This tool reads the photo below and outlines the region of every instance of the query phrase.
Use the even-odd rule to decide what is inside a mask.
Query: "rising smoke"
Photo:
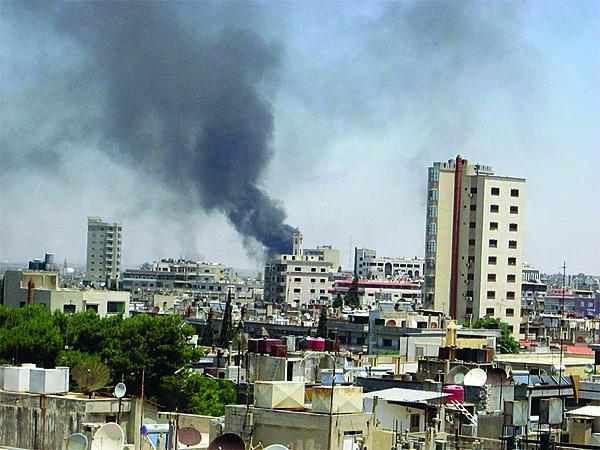
[[[285,223],[286,214],[281,206],[260,187],[260,178],[272,155],[271,142],[274,123],[269,89],[279,62],[280,49],[251,32],[235,26],[219,26],[214,5],[204,3],[205,16],[194,19],[185,15],[186,4],[159,2],[66,2],[60,3],[9,4],[5,8],[13,20],[34,20],[42,37],[45,29],[50,39],[57,34],[66,49],[58,60],[60,81],[55,91],[26,99],[31,102],[54,102],[59,110],[62,103],[72,108],[52,130],[36,131],[43,138],[4,141],[5,145],[18,147],[18,152],[7,150],[6,165],[22,163],[10,160],[19,152],[22,160],[43,158],[41,149],[52,151],[66,142],[83,145],[92,141],[115,160],[130,165],[144,174],[150,187],[158,180],[177,192],[183,206],[193,209],[196,203],[207,211],[221,211],[241,235],[250,252],[260,243],[267,254],[290,251],[292,227]],[[42,85],[44,73],[52,72],[53,68],[45,67],[40,70]]]

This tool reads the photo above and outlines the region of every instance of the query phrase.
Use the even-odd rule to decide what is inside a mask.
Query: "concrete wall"
[[[118,413],[118,401],[111,399],[92,400],[62,396],[45,396],[23,393],[11,393],[0,390],[0,445],[40,450],[63,450],[68,435],[78,432],[84,432],[84,423],[96,422],[103,423],[107,421],[107,417],[116,417]],[[130,404],[127,399],[122,405],[122,419],[121,424],[126,432],[129,416]]]
[[[367,413],[330,415],[295,411],[253,408],[249,408],[247,417],[245,406],[227,406],[225,416],[225,432],[231,432],[240,435],[246,439],[250,438],[247,432],[250,428],[249,423],[253,423],[251,443],[254,447],[260,444],[264,447],[274,444],[284,444],[291,450],[326,450],[330,441],[330,450],[343,450],[345,432],[355,432],[363,436],[365,448],[372,448],[369,431],[369,421],[372,415]]]

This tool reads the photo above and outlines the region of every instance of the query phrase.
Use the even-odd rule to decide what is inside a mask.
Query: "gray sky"
[[[25,260],[53,250],[58,259],[84,263],[86,216],[96,215],[124,223],[124,263],[129,266],[162,257],[193,257],[248,268],[262,265],[257,237],[273,243],[272,224],[283,227],[279,211],[287,212],[287,224],[302,229],[306,245],[331,244],[341,249],[343,265],[348,265],[350,245],[370,247],[385,255],[423,256],[426,168],[432,161],[452,159],[457,153],[474,162],[492,165],[499,175],[527,177],[524,260],[553,273],[566,260],[571,272],[600,273],[600,222],[598,180],[600,145],[600,9],[598,2],[456,2],[168,3],[134,3],[132,9],[120,3],[1,3],[1,102],[0,259]],[[212,122],[233,145],[206,139]],[[239,212],[248,202],[262,207]]]

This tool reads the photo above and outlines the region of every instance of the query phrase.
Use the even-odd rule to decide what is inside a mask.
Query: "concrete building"
[[[472,319],[487,316],[499,317],[518,333],[521,313],[521,275],[523,240],[523,214],[525,179],[495,176],[491,167],[470,164],[459,156],[445,163],[436,162],[428,171],[425,276],[424,301],[426,306],[443,311],[460,322],[467,323]]]
[[[330,290],[332,286],[331,277],[332,273],[338,269],[335,263],[339,264],[339,252],[329,247],[319,247],[314,250],[309,250],[309,254],[304,254],[302,236],[300,232],[294,232],[293,237],[293,249],[292,254],[282,254],[274,256],[267,264],[265,268],[265,283],[264,290],[265,300],[274,303],[285,303],[295,308],[304,309],[318,308],[323,305],[327,305],[331,299]]]
[[[340,257],[339,250],[334,248],[330,245],[321,245],[314,249],[303,249],[303,255],[308,256],[313,256],[318,258],[323,261],[331,263],[333,268],[336,272],[340,267]]]
[[[404,277],[415,278],[423,277],[424,260],[416,258],[404,258],[378,257],[375,250],[363,248],[355,248],[354,269],[354,273],[361,278],[381,280]]]
[[[421,286],[417,283],[397,281],[358,279],[358,291],[360,307],[365,308],[371,308],[381,302],[391,302],[393,303],[405,301],[409,301],[416,305],[421,301]],[[331,292],[332,298],[336,298],[338,294],[345,296],[352,282],[351,278],[342,280],[334,280]]]
[[[128,292],[112,291],[100,289],[82,289],[60,288],[59,283],[59,273],[54,271],[10,270],[5,272],[3,287],[3,299],[5,307],[22,307],[28,303],[43,305],[54,311],[58,310],[68,313],[82,312],[90,309],[95,311],[101,316],[121,314],[128,317],[129,311],[129,301],[130,297]]]
[[[86,272],[84,280],[87,284],[92,284],[115,283],[119,279],[121,264],[122,234],[122,226],[118,223],[111,223],[103,222],[100,217],[88,217]]]

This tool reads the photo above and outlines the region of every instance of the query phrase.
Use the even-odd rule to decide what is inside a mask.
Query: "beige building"
[[[10,270],[5,272],[3,282],[3,299],[5,307],[23,307],[30,299],[33,304],[42,305],[54,311],[58,310],[67,313],[74,313],[89,310],[94,310],[102,317],[109,315],[123,314],[123,316],[128,316],[130,295],[128,292],[114,291],[99,289],[75,289],[59,287],[58,272],[52,271],[36,271],[28,270],[20,271]]]
[[[491,167],[471,164],[459,157],[446,163],[436,163],[428,170],[428,181],[426,227],[426,247],[424,301],[427,306],[443,311],[460,322],[468,324],[471,320],[486,316],[498,317],[507,322],[518,333],[520,323],[521,275],[523,240],[522,220],[524,200],[525,180],[521,178],[495,176]]]
[[[84,281],[88,283],[100,284],[109,282],[114,283],[119,278],[121,263],[122,233],[122,226],[118,223],[104,223],[100,217],[88,217],[87,247],[86,270]]]
[[[285,303],[300,309],[307,309],[321,305],[327,305],[331,299],[330,290],[332,286],[331,275],[333,271],[337,270],[333,260],[326,260],[324,255],[305,255],[302,242],[302,235],[296,231],[293,236],[293,254],[278,254],[270,260],[265,268],[265,279],[264,294],[266,300],[275,303]],[[339,252],[337,256],[339,262]]]
[[[416,279],[423,276],[423,272],[424,260],[416,258],[409,258],[377,257],[376,251],[371,249],[361,248],[355,248],[354,267],[354,272],[358,277],[362,278],[382,280],[407,277]]]

